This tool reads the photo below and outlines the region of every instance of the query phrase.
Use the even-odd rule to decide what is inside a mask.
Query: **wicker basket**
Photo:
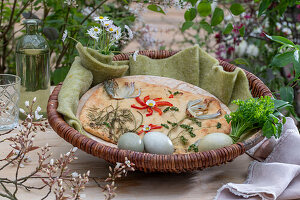
[[[58,102],[58,95],[62,85],[60,83],[54,90],[49,98],[47,110],[49,123],[57,134],[68,142],[86,152],[112,163],[120,162],[124,162],[126,157],[136,165],[136,169],[147,172],[152,172],[156,171],[163,172],[176,172],[176,173],[201,169],[225,163],[232,160],[245,152],[259,142],[264,138],[259,132],[246,141],[218,149],[205,152],[192,153],[186,154],[161,155],[137,152],[110,147],[100,143],[81,134],[76,130],[69,126],[64,120],[62,115],[57,112]],[[271,92],[262,81],[250,72],[245,71],[248,78],[252,96],[256,97],[263,96],[272,96]],[[176,52],[162,50],[160,51],[141,51],[138,53],[154,59],[162,59],[174,55]],[[224,68],[225,71],[232,71],[237,67],[224,61],[220,61],[220,65]],[[129,60],[129,54],[115,55],[114,60]]]

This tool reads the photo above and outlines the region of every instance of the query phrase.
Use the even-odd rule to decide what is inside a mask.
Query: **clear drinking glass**
[[[0,130],[8,130],[13,128],[18,125],[19,113],[19,109],[18,105],[20,96],[20,84],[21,80],[20,77],[14,75],[6,74],[0,74]]]

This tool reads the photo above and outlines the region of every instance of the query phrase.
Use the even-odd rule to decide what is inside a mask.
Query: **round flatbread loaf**
[[[205,91],[201,92],[197,88],[196,92],[192,89],[184,90],[185,86],[180,84],[192,85],[177,80],[166,78],[161,78],[161,85],[158,81],[160,77],[148,76],[132,76],[114,79],[121,88],[130,82],[134,82],[135,86],[135,91],[133,95],[137,95],[140,88],[141,93],[139,97],[143,101],[144,97],[148,96],[152,99],[162,98],[157,101],[166,101],[174,105],[172,106],[158,106],[162,111],[161,115],[154,110],[152,115],[146,116],[149,112],[147,109],[140,109],[132,108],[132,105],[143,107],[135,98],[131,98],[119,100],[114,99],[109,96],[106,91],[103,83],[93,88],[83,106],[79,113],[79,117],[84,129],[88,132],[108,142],[116,144],[120,136],[126,132],[133,132],[140,133],[140,137],[144,137],[143,126],[151,125],[161,127],[152,131],[160,131],[165,134],[171,139],[175,149],[175,153],[187,153],[190,146],[207,134],[217,132],[230,133],[231,128],[224,118],[224,115],[230,110],[216,98]],[[199,120],[194,118],[190,118],[186,111],[188,102],[196,99],[201,99],[209,103],[204,115],[217,113],[219,111],[221,115],[212,119]],[[166,86],[166,80],[175,82],[173,88]],[[153,84],[149,83],[153,77]],[[173,94],[173,98],[169,95]]]

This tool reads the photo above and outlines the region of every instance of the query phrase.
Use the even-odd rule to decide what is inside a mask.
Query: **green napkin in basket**
[[[241,68],[237,68],[234,72],[228,72],[224,71],[222,66],[219,66],[219,61],[208,54],[197,45],[193,46],[195,47],[188,48],[166,59],[152,59],[142,55],[138,55],[135,62],[131,56],[129,64],[130,68],[130,75],[152,75],[168,77],[184,81],[198,86],[214,95],[230,108],[231,110],[235,110],[238,107],[234,104],[231,104],[231,100],[238,99],[244,100],[252,97],[250,92],[247,78],[244,72]]]
[[[81,65],[81,61],[80,57],[76,57],[64,81],[61,89],[59,93],[58,98],[59,105],[57,111],[63,115],[66,122],[71,126],[82,133],[82,127],[80,121],[76,117],[76,113],[80,97],[88,90],[92,83],[93,77],[92,73]]]
[[[94,50],[84,47],[79,42],[76,47],[80,56],[80,60],[76,58],[64,82],[58,98],[59,103],[58,112],[62,113],[68,123],[76,129],[80,131],[82,130],[79,120],[75,116],[79,98],[87,91],[91,84],[91,78],[94,85],[109,79],[126,75],[152,75],[168,77],[184,81],[198,86],[206,90],[218,98],[232,110],[236,109],[235,104],[231,104],[231,100],[238,99],[244,100],[251,97],[248,81],[245,74],[242,69],[238,68],[233,72],[227,72],[220,66],[218,61],[200,48],[197,45],[186,49],[168,58],[162,59],[152,59],[146,56],[138,55],[135,62],[131,56],[130,61],[112,61],[113,55],[106,56],[101,54]],[[86,74],[80,76],[79,70]],[[72,74],[75,74],[78,80],[75,80]],[[67,86],[72,84],[72,88]],[[77,62],[80,61],[81,65]],[[86,73],[90,71],[91,73]]]
[[[76,47],[80,56],[82,65],[93,73],[93,85],[95,85],[104,81],[110,79],[123,76],[125,74],[129,67],[126,63],[127,62],[112,62],[113,56],[114,55],[105,55],[98,53],[98,51],[89,48],[83,47],[81,43],[77,43]]]

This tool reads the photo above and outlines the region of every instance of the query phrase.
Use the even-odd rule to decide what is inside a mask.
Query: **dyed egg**
[[[144,144],[141,138],[135,133],[131,132],[126,132],[128,133],[125,133],[119,138],[118,143],[117,145],[119,149],[130,150],[139,152],[143,152],[144,150]]]
[[[145,147],[145,151],[149,153],[158,154],[171,154],[174,152],[174,148],[172,143],[170,139],[164,134],[160,132],[149,132],[147,133],[146,133],[143,139],[143,140]]]
[[[212,133],[207,135],[201,139],[198,145],[198,148],[199,152],[207,151],[220,148],[231,145],[233,143],[231,137],[226,134],[222,133]]]

